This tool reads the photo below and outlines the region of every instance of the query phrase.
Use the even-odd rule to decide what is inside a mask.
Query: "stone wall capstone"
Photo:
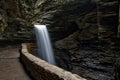
[[[27,45],[26,44],[22,44],[22,48],[21,52],[22,52],[20,57],[22,62],[25,66],[27,70],[28,72],[29,70],[29,74],[36,80],[87,80],[75,74],[73,74],[70,72],[64,70],[48,63],[47,62],[40,59],[36,57],[29,53],[27,49]]]

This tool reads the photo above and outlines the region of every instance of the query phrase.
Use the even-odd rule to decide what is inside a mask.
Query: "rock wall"
[[[30,19],[32,16],[33,9],[32,6],[34,4],[33,2],[29,0],[30,1],[26,0],[11,0],[13,1],[9,0],[2,0],[0,1],[1,17],[1,23],[0,38],[4,40],[5,39],[9,40],[16,39],[30,39],[31,37],[32,31],[31,24],[32,26],[31,20],[33,19]]]
[[[119,22],[118,33],[118,37],[120,37],[120,4],[119,6]]]
[[[52,38],[53,39],[57,40],[62,39],[73,33],[77,31],[79,31],[79,33],[78,40],[82,40],[99,39],[103,38],[106,39],[110,36],[116,36],[118,29],[116,23],[117,25],[117,13],[118,1],[116,0],[113,1],[109,0],[110,1],[106,0],[105,1],[101,0],[99,2],[95,0],[46,0],[21,0],[1,0],[0,3],[1,8],[0,9],[0,16],[1,14],[0,23],[1,24],[0,31],[0,35],[1,39],[31,39],[32,36],[33,38],[33,24],[43,24],[47,25],[48,28]]]
[[[1,6],[0,11],[0,36],[3,36],[2,35],[2,34],[7,26],[7,18],[6,7],[3,5],[5,4],[4,0],[1,0],[0,3],[0,8]],[[3,37],[1,37],[1,38],[2,38]]]
[[[63,54],[68,55],[70,57],[70,61],[67,63],[70,63],[70,71],[75,72],[80,71],[76,74],[79,74],[89,79],[94,79],[96,80],[102,77],[104,79],[109,79],[107,80],[113,79],[114,75],[112,75],[113,71],[113,64],[112,60],[114,56],[115,57],[113,53],[117,54],[118,56],[119,50],[115,52],[110,52],[111,49],[112,51],[112,46],[114,42],[120,42],[116,40],[114,40],[120,32],[118,25],[118,13],[117,15],[118,9],[118,0],[0,0],[0,40],[5,40],[3,39],[12,40],[17,39],[22,40],[31,39],[35,39],[33,33],[33,25],[36,24],[42,24],[47,25],[47,27],[50,33],[51,38],[56,41],[55,44],[55,48],[53,49],[59,49],[60,50],[55,52],[61,54],[60,51],[64,53]],[[90,48],[93,48],[89,50],[89,44],[93,44],[97,45],[103,40],[104,40],[108,42],[110,46],[103,46],[108,49],[107,50],[103,48],[102,51],[90,51],[96,49],[95,45]],[[82,42],[86,44],[87,45],[82,45]],[[64,51],[68,52],[68,54],[65,54]],[[82,48],[87,48],[87,50]],[[120,44],[120,43],[117,43],[117,45]],[[107,66],[107,70],[106,68],[105,66]],[[79,72],[82,71],[84,72]]]
[[[88,32],[88,36],[90,36],[90,34],[96,34],[97,38],[100,39],[107,39],[114,36],[115,37],[117,33],[117,29],[118,25],[117,26],[118,22],[117,24],[118,18],[118,13],[117,15],[118,9],[118,2],[117,0],[111,1],[104,1],[100,0],[99,2],[96,2],[96,6],[95,10],[94,10],[86,15],[85,14],[85,18],[83,20],[85,24],[83,25],[89,24],[87,25],[92,24],[92,25],[87,28],[93,28],[91,29],[87,29],[90,31],[86,31],[84,32]],[[87,30],[86,28],[85,30]],[[87,20],[84,20],[85,19]]]

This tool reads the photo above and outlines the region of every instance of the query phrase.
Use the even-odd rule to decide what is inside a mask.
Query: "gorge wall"
[[[117,11],[118,13],[118,0],[99,0],[99,2],[96,0],[28,0],[2,0],[0,2],[0,39],[31,39],[32,36],[33,38],[33,24],[39,23],[37,24],[43,24],[47,25],[52,37],[56,40],[62,39],[75,32],[78,33],[77,39],[80,40],[100,39],[107,39],[112,36],[113,37],[115,37],[118,33],[118,28],[117,24],[118,16]]]
[[[114,73],[113,58],[118,59],[116,74],[120,74],[119,69],[119,61],[120,61],[119,57],[120,47],[119,49],[120,44],[119,40],[117,40],[120,36],[120,26],[118,26],[118,13],[120,8],[119,5],[119,1],[117,0],[0,0],[0,40],[30,40],[34,40],[35,38],[33,29],[33,25],[36,24],[42,24],[47,25],[47,27],[49,31],[51,37],[54,42],[53,45],[56,57],[60,65],[59,66],[74,73],[78,74],[85,78],[89,80],[114,80],[115,72]],[[103,41],[107,42],[109,46],[103,45],[101,47],[97,45],[103,43],[101,42]],[[118,46],[117,50],[113,49],[113,45]],[[98,48],[102,49],[103,50],[98,50]],[[56,56],[60,56],[60,60],[58,57]],[[115,77],[118,78],[119,75]]]

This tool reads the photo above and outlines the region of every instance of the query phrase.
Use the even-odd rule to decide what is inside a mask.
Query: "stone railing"
[[[42,59],[36,57],[28,52],[27,46],[28,45],[24,43],[23,45],[22,43],[22,47],[21,54],[20,58],[22,62],[25,66],[25,67],[31,76],[36,80],[87,80],[75,74],[73,74],[70,72],[64,70],[56,66],[50,64],[43,60],[40,60]]]

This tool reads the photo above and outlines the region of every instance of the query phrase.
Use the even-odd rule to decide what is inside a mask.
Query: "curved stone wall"
[[[27,70],[28,72],[29,70],[30,75],[37,80],[87,80],[75,74],[73,74],[70,72],[64,70],[48,63],[47,62],[36,57],[28,52],[27,48],[27,44],[22,44],[21,56],[20,57],[22,62],[25,66]]]

